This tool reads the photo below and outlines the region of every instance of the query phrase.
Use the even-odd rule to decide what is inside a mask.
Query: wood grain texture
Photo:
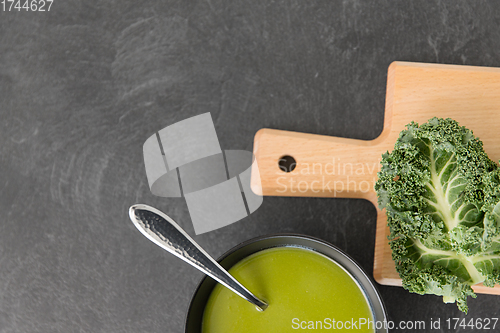
[[[484,147],[490,158],[496,161],[500,160],[500,137],[497,130],[500,125],[500,68],[415,63],[403,62],[395,62],[390,65],[388,73],[384,127],[380,136],[373,140],[359,140],[267,129],[263,129],[257,132],[254,143],[254,150],[260,174],[261,186],[257,183],[257,178],[253,178],[252,188],[263,195],[283,196],[345,197],[367,199],[377,207],[377,199],[374,186],[380,166],[381,155],[387,151],[391,151],[401,131],[412,121],[423,123],[433,117],[452,118],[473,131],[484,142]],[[381,285],[401,285],[401,281],[395,269],[387,241],[388,230],[385,213],[377,208],[377,226],[374,259],[374,277]],[[296,168],[291,172],[283,172],[278,165],[279,159],[287,155],[292,156],[296,161]],[[477,293],[500,294],[500,287],[490,288],[481,285],[473,287]]]

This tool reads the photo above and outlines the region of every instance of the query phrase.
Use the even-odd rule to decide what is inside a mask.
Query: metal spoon
[[[242,285],[205,251],[174,221],[167,215],[155,208],[142,204],[137,204],[130,207],[129,212],[130,218],[139,231],[150,240],[157,245],[200,270],[248,301],[256,306],[259,310],[264,311],[268,305],[254,295]]]

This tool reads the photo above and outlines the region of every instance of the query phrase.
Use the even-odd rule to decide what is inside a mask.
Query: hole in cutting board
[[[284,155],[279,159],[278,164],[281,171],[286,172],[286,173],[291,172],[295,169],[296,165],[296,161],[293,157],[288,155]]]

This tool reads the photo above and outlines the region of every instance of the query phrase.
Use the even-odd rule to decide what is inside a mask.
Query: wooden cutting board
[[[374,278],[379,284],[401,286],[401,281],[395,269],[387,239],[388,230],[385,212],[378,209],[374,184],[376,180],[382,153],[392,150],[400,132],[411,120],[421,124],[433,117],[452,118],[473,131],[484,143],[484,147],[490,158],[498,162],[500,158],[500,68],[399,62],[395,62],[390,65],[388,72],[384,126],[381,135],[373,140],[360,140],[268,129],[262,129],[257,132],[254,143],[254,152],[258,167],[253,167],[252,188],[263,195],[276,196],[330,197],[359,198],[371,201],[377,208],[377,223],[374,262]],[[283,172],[278,163],[285,156],[291,156],[296,162],[295,170],[289,172]],[[474,288],[477,293],[500,294],[500,286],[491,289],[477,284]],[[257,184],[255,174],[260,173],[261,187]]]

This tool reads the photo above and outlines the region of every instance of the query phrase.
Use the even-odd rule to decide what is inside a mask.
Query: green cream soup
[[[367,300],[358,285],[345,270],[336,263],[323,255],[305,249],[289,247],[279,247],[260,251],[240,261],[229,270],[232,275],[258,297],[266,301],[270,306],[264,311],[258,311],[255,306],[218,283],[210,296],[204,312],[202,328],[202,333],[287,332],[333,330],[340,331],[346,323],[350,327],[345,331],[374,332],[373,325],[364,324],[360,330],[359,323],[373,321],[373,316]],[[357,322],[358,330],[351,326],[353,321]]]

